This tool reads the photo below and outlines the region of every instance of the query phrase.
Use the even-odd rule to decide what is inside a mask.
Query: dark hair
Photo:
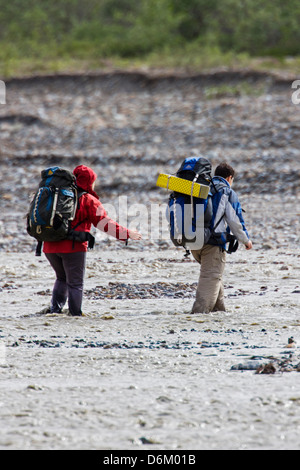
[[[235,171],[230,165],[225,162],[223,162],[216,167],[215,172],[215,176],[220,176],[224,178],[225,179],[230,176],[234,177],[235,175]]]

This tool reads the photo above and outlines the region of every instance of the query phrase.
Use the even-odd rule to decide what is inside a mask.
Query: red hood
[[[75,168],[73,172],[76,178],[76,182],[78,187],[91,194],[99,199],[98,195],[93,191],[92,186],[95,181],[97,177],[96,173],[90,168],[86,166],[82,165],[80,165]]]

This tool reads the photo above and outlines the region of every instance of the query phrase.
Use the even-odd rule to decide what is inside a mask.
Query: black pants
[[[68,305],[70,314],[74,316],[78,316],[82,315],[82,309],[83,289],[86,258],[86,252],[77,252],[73,253],[46,253],[45,255],[57,275],[52,294],[51,309],[51,313],[60,313],[68,298]]]

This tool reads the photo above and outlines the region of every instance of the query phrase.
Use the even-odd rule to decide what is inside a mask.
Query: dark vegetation
[[[300,4],[298,0],[211,0],[87,0],[29,0],[25,2],[21,0],[0,1],[0,72],[2,76],[9,75],[19,64],[34,64],[34,68],[60,69],[62,62],[67,66],[73,61],[87,61],[94,66],[99,66],[107,60],[140,61],[152,64],[175,65],[208,66],[223,63],[231,64],[234,58],[249,60],[254,57],[275,57],[278,61],[287,56],[298,56],[300,40]]]

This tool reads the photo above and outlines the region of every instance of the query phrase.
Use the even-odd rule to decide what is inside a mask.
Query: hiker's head
[[[75,174],[77,186],[85,191],[94,195],[95,195],[94,191],[94,187],[97,176],[95,172],[90,168],[84,165],[78,165],[73,171],[74,176]]]
[[[228,164],[225,162],[223,162],[216,167],[215,172],[215,176],[218,176],[222,177],[228,181],[230,185],[232,184],[235,174],[235,170]]]

